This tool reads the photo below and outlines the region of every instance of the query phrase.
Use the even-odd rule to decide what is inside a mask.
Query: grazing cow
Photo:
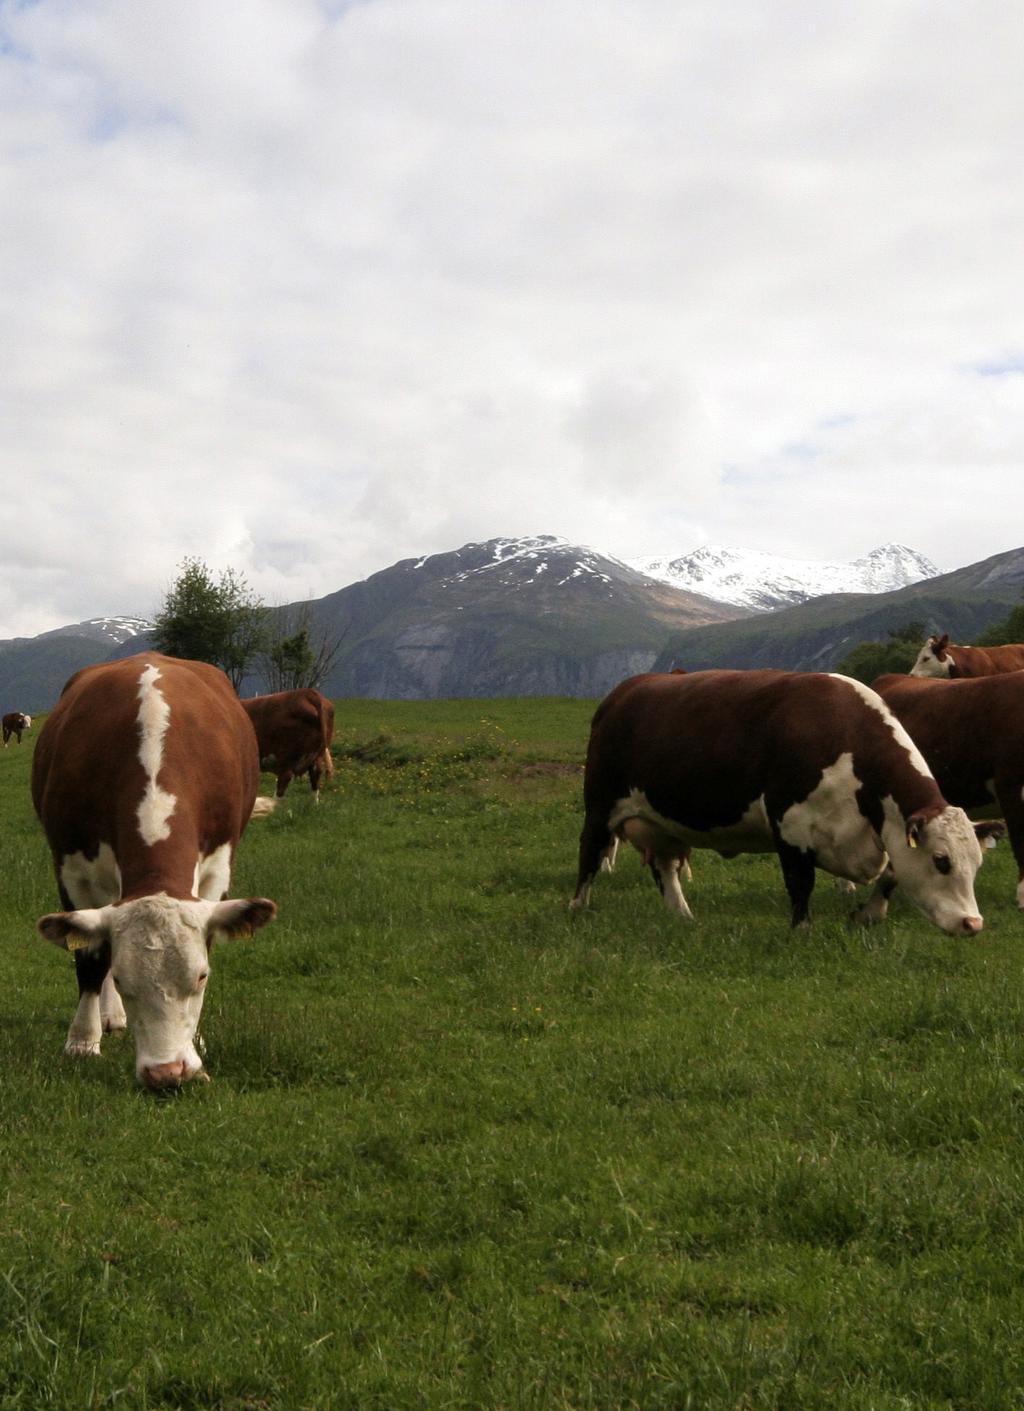
[[[15,736],[17,742],[20,746],[22,733],[30,729],[32,721],[30,716],[22,712],[9,712],[2,717],[2,730],[3,746],[6,747],[11,736]]]
[[[958,680],[916,679],[898,673],[878,678],[872,685],[912,737],[928,763],[944,796],[976,818],[1002,818],[1018,867],[1017,905],[1024,910],[1024,673],[1010,672],[1000,675]],[[884,901],[896,883],[885,877],[867,906],[884,911]],[[1003,827],[979,825],[979,832],[999,837]]]
[[[334,727],[334,706],[329,700],[314,688],[304,688],[243,699],[241,703],[253,724],[258,744],[261,767],[277,775],[276,797],[282,797],[293,777],[307,773],[315,799],[318,803],[321,776],[331,777],[334,768],[330,748]]]
[[[950,644],[948,633],[939,637],[932,634],[922,648],[909,674],[914,677],[953,678],[990,676],[1024,669],[1024,644],[1010,644],[988,647],[975,647]]]
[[[214,666],[147,653],[85,668],[72,676],[40,733],[34,756],[31,795],[50,845],[64,911],[42,917],[37,926],[45,939],[74,952],[80,998],[64,1050],[74,1056],[98,1055],[102,1032],[130,1027],[135,1041],[137,1078],[152,1089],[180,1086],[203,1069],[194,1043],[209,972],[211,941],[250,934],[273,919],[277,907],[267,899],[226,900],[236,845],[255,807],[260,767],[252,728],[226,676]]]
[[[947,803],[914,742],[874,691],[846,677],[809,673],[709,670],[684,675],[646,674],[625,680],[601,703],[593,719],[584,780],[585,819],[580,839],[578,883],[572,906],[583,907],[612,837],[623,837],[644,853],[670,911],[691,918],[679,881],[680,863],[691,847],[710,847],[728,858],[743,852],[776,851],[792,906],[792,925],[805,924],[817,867],[853,881],[877,879],[889,860],[909,896],[932,921],[951,934],[975,934],[983,928],[972,886],[983,852],[964,811]]]

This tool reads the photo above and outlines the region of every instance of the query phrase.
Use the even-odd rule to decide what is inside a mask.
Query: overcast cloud
[[[0,323],[4,339],[0,390],[0,636],[27,635],[93,614],[154,611],[185,553],[240,570],[270,603],[322,595],[400,559],[499,535],[552,532],[621,556],[687,551],[708,539],[804,557],[850,559],[889,539],[908,543],[948,569],[1024,543],[1024,323],[1022,307],[1024,9],[1000,3],[628,0],[0,0]]]

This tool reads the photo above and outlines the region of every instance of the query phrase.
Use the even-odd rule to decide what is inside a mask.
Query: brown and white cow
[[[73,675],[39,734],[32,771],[32,799],[49,841],[64,911],[42,917],[37,926],[47,940],[74,952],[80,998],[64,1050],[74,1056],[98,1055],[102,1032],[130,1027],[135,1042],[137,1078],[151,1088],[175,1087],[199,1074],[203,1066],[195,1045],[214,940],[250,934],[274,919],[276,904],[266,899],[226,900],[236,845],[255,807],[260,767],[253,729],[226,676],[216,666],[146,653],[86,668]]]
[[[619,834],[645,854],[670,911],[692,917],[679,883],[679,864],[691,847],[710,848],[729,858],[743,852],[775,851],[792,905],[792,925],[806,923],[816,866],[851,881],[876,880],[889,861],[909,896],[929,918],[949,934],[975,934],[983,928],[972,887],[983,853],[964,811],[948,804],[915,744],[878,695],[860,683],[841,676],[806,673],[710,670],[679,676],[652,674],[632,677],[613,689],[593,718],[584,782],[585,819],[580,840],[578,883],[572,906],[585,906],[610,838]]]
[[[261,767],[276,774],[276,796],[282,797],[293,777],[307,773],[314,798],[318,803],[321,777],[325,774],[330,778],[334,768],[330,748],[334,727],[334,708],[332,702],[314,688],[304,688],[242,699],[241,703],[253,724],[259,748]]]
[[[1018,866],[1017,906],[1024,909],[1024,672],[1010,672],[999,675],[957,680],[915,679],[902,674],[888,674],[871,683],[917,744],[933,772],[944,796],[967,811],[971,818],[1005,819],[1005,827],[979,825],[979,833],[989,832],[994,837],[1006,831]],[[896,883],[884,878],[867,906],[884,911],[884,901]]]
[[[32,721],[31,716],[18,711],[5,714],[2,718],[2,733],[3,745],[6,749],[6,745],[13,734],[17,742],[20,746],[22,734],[31,728]]]
[[[1024,644],[1010,644],[988,647],[975,647],[950,644],[948,633],[941,636],[930,636],[921,650],[909,674],[918,678],[954,678],[991,676],[1024,669]]]

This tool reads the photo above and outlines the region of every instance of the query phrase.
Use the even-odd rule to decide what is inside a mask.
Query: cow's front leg
[[[867,926],[882,923],[886,919],[889,899],[898,884],[890,863],[876,883],[873,891],[865,903],[851,914],[851,920],[856,924]]]
[[[100,1011],[102,1032],[107,1033],[124,1031],[127,1026],[126,1013],[120,996],[113,982],[112,974],[108,971],[103,981],[100,996]]]
[[[1008,784],[1002,780],[997,783],[996,790],[997,798],[1002,809],[1009,842],[1018,867],[1018,884],[1016,890],[1016,906],[1024,911],[1024,801],[1018,777],[1014,784]],[[990,840],[988,846],[994,845]]]
[[[815,884],[815,863],[814,854],[786,843],[780,836],[776,840],[778,854],[785,884],[791,903],[791,927],[805,927],[810,924],[809,911],[809,900]]]
[[[69,1029],[64,1048],[65,1054],[75,1057],[99,1056],[102,1031],[100,994],[109,970],[109,950],[104,946],[99,954],[84,950],[75,952],[75,962],[79,991],[79,1004]]]

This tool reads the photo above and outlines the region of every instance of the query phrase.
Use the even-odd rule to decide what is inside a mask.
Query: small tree
[[[269,628],[262,650],[261,662],[262,670],[269,691],[291,690],[306,687],[319,687],[336,659],[343,643],[345,632],[330,637],[324,632],[315,638],[312,625],[310,604],[303,604],[296,609],[282,611],[274,626]]]
[[[1024,642],[1024,603],[1011,609],[1007,617],[1000,622],[994,624],[977,637],[976,642],[978,646],[992,646]]]
[[[179,576],[169,590],[154,623],[152,638],[157,649],[171,656],[210,662],[224,669],[237,690],[251,662],[264,645],[266,610],[261,600],[250,590],[244,577],[228,567],[215,582],[209,567],[200,558],[186,557],[179,567]]]
[[[889,630],[886,641],[867,641],[859,643],[836,664],[835,671],[868,684],[881,675],[893,672],[908,673],[916,659],[925,635],[925,628],[922,622],[914,621]]]

